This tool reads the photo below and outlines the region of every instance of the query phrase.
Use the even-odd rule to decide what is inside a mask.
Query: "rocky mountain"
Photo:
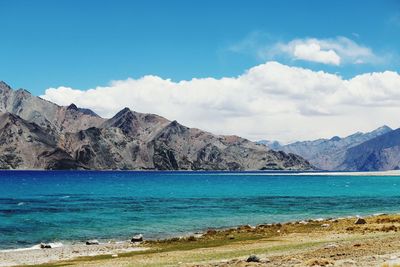
[[[347,150],[343,163],[338,169],[349,170],[370,171],[375,170],[379,171],[400,169],[400,129],[396,129],[376,137]]]
[[[34,96],[26,90],[22,89],[14,90],[4,82],[0,82],[0,112],[4,113],[8,112],[17,115],[23,119],[36,124],[44,128],[57,133],[71,132],[98,126],[104,122],[105,120],[92,111],[85,109],[79,109],[73,104],[67,107],[62,107],[38,97]]]
[[[168,170],[250,170],[273,169],[311,169],[309,163],[296,155],[268,150],[265,147],[236,136],[218,136],[196,129],[186,127],[175,121],[169,121],[157,115],[138,113],[125,108],[110,119],[106,121],[98,128],[94,127],[74,133],[67,133],[63,147],[81,163],[91,169],[145,169]]]
[[[90,110],[79,108],[72,104],[67,107],[63,107],[34,96],[24,89],[14,90],[2,81],[0,87],[0,150],[3,154],[0,158],[0,169],[137,169],[160,170],[292,170],[306,170],[314,168],[306,160],[294,154],[269,150],[264,146],[236,136],[220,136],[196,129],[186,127],[175,121],[170,121],[157,115],[138,113],[125,108],[109,119],[102,118]]]
[[[280,146],[275,144],[274,148],[270,147],[272,149],[283,151],[287,153],[293,153],[301,156],[307,160],[316,167],[323,170],[347,170],[344,163],[347,151],[351,148],[382,135],[383,135],[392,131],[392,129],[386,126],[383,126],[375,130],[367,133],[358,132],[349,136],[342,138],[335,136],[329,139],[319,139],[312,141],[306,141],[296,142],[286,145]]]
[[[0,115],[0,169],[39,169],[43,168],[52,169],[75,169],[82,166],[66,152],[58,147],[58,138],[43,128],[34,123],[24,120],[18,116],[10,113],[4,113]]]

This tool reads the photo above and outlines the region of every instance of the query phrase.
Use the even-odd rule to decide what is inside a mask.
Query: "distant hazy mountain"
[[[0,168],[5,169],[139,169],[162,170],[269,170],[283,169],[288,170],[304,170],[313,168],[308,162],[299,156],[270,150],[264,146],[236,136],[220,136],[192,128],[186,127],[175,121],[170,121],[157,115],[137,113],[126,108],[117,113],[114,117],[108,120],[100,117],[91,110],[79,108],[73,104],[67,107],[60,106],[32,95],[26,90],[12,90],[5,82],[0,82]]]
[[[370,171],[373,170],[387,170],[400,169],[400,129],[396,129],[364,142],[347,150],[344,161],[340,167],[341,169],[352,170]]]
[[[306,159],[317,168],[324,170],[340,170],[347,169],[347,165],[343,165],[346,156],[347,150],[374,138],[383,135],[392,131],[392,129],[386,126],[383,126],[371,132],[365,133],[358,132],[349,136],[342,138],[335,136],[330,139],[319,139],[312,141],[304,141],[292,143],[287,145],[277,146],[275,142],[274,148],[270,147],[271,149],[280,150],[289,153],[293,153],[301,156]]]

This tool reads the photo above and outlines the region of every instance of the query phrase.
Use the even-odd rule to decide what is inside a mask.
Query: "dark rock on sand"
[[[143,240],[143,235],[141,234],[137,234],[139,235],[135,235],[131,238],[131,242],[142,242]]]
[[[353,223],[356,224],[366,224],[366,220],[362,218],[357,218],[355,222]]]
[[[90,240],[86,241],[86,245],[99,245],[99,241],[94,239],[95,240]]]
[[[51,244],[41,243],[40,246],[41,249],[48,249],[52,248]]]
[[[252,255],[248,257],[246,261],[247,262],[260,262],[260,258],[255,255]]]

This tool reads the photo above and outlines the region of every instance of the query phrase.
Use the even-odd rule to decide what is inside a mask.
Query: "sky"
[[[399,128],[400,94],[400,0],[304,1],[237,1],[233,0],[208,1],[158,0],[129,1],[25,0],[1,0],[0,5],[0,78],[14,88],[24,88],[36,95],[62,105],[73,103],[93,110],[104,117],[110,117],[125,106],[139,112],[155,113],[188,126],[199,128],[218,134],[234,134],[254,140],[265,139],[286,142],[347,135],[359,131],[369,131],[385,124],[395,128]]]

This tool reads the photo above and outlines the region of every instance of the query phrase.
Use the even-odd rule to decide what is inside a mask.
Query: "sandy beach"
[[[147,249],[127,241],[125,242],[119,242],[101,243],[98,245],[86,245],[82,243],[78,244],[64,245],[60,246],[58,243],[55,248],[41,249],[39,244],[31,248],[0,251],[0,267],[8,266],[31,265],[36,265],[53,262],[75,259],[81,257],[90,257],[102,255],[112,255],[120,253],[126,253],[136,251],[142,251]]]
[[[366,217],[357,224],[357,217],[333,219],[322,219],[252,226],[246,225],[235,228],[215,230],[210,229],[201,234],[164,240],[156,240],[133,244],[129,242],[110,243],[95,245],[76,244],[47,249],[36,249],[0,252],[0,266],[40,265],[45,266],[187,266],[399,266],[400,262],[400,215],[377,215]],[[250,255],[256,255],[257,262],[246,262]]]

